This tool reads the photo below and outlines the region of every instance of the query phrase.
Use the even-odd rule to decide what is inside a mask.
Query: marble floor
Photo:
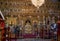
[[[51,41],[51,39],[20,39],[22,40],[18,39],[16,40],[19,41]]]
[[[51,41],[51,39],[38,39],[34,38],[31,38],[27,39],[14,39],[16,40],[12,39],[9,41]]]

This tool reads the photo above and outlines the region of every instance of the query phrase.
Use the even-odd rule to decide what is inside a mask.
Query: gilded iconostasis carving
[[[25,35],[25,34],[31,34],[31,35],[34,35],[34,34],[37,35],[38,38],[40,34],[40,37],[42,38],[43,36],[42,36],[42,33],[45,34],[47,38],[51,36],[48,35],[48,37],[47,37],[47,35],[45,34],[45,30],[47,33],[49,33],[50,27],[52,23],[55,23],[57,20],[59,15],[60,15],[59,13],[60,13],[59,10],[57,9],[58,8],[58,2],[55,2],[55,3],[52,1],[51,0],[41,0],[42,3],[40,3],[40,1],[38,0],[39,1],[39,3],[38,2],[36,4],[34,2],[37,1],[37,0],[33,1],[32,0],[2,0],[0,1],[0,9],[2,12],[5,18],[5,22],[8,29],[8,25],[10,27],[9,33],[10,33],[9,35],[11,35],[10,37],[12,37],[15,36],[15,34],[17,34],[18,33],[18,34],[22,34]],[[17,36],[17,37],[21,37],[21,36]],[[16,29],[15,31],[13,29]],[[7,30],[8,33],[8,30]],[[18,30],[16,31],[16,30]],[[18,32],[19,32],[19,33]],[[44,32],[44,33],[43,32]],[[40,33],[41,33],[41,34]]]

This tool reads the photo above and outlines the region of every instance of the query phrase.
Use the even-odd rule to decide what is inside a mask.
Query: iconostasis
[[[27,22],[30,23],[31,27],[32,25],[32,29],[35,22],[36,22],[36,23],[38,26],[41,22],[42,24],[43,25],[48,25],[49,24],[50,26],[51,23],[56,21],[55,17],[45,16],[23,16],[17,15],[17,17],[14,17],[12,14],[10,17],[6,17],[6,23],[9,25],[16,25],[17,26],[21,24],[23,27],[25,26]],[[48,21],[49,21],[49,22],[48,23]]]

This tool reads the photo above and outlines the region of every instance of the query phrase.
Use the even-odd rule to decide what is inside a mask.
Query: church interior
[[[56,40],[60,41],[60,29],[59,31],[60,27],[59,24],[60,26],[60,1],[58,0],[41,0],[43,1],[39,0],[34,0],[36,1],[32,0],[0,0],[0,11],[1,11],[4,18],[5,18],[4,20],[0,14],[0,41],[58,41]],[[25,40],[20,40],[22,39],[27,39]],[[37,40],[34,40],[35,39]]]

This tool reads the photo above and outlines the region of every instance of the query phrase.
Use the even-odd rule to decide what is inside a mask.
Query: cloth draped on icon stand
[[[60,20],[58,20],[57,23],[57,33],[58,41],[60,41]]]
[[[5,32],[4,27],[5,25],[4,20],[0,20],[0,33],[1,31],[0,37],[1,35],[0,40],[3,41],[6,39],[2,37],[6,37],[4,35]]]

